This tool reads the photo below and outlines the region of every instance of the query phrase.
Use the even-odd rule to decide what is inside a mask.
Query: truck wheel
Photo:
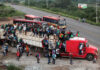
[[[88,61],[92,61],[94,58],[95,57],[91,54],[88,54],[86,58]]]

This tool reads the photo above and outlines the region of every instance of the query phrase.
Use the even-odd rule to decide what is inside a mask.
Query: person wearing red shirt
[[[19,62],[20,54],[19,49],[16,54],[17,55],[17,59]]]

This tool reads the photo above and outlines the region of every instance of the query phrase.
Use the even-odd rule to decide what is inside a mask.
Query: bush
[[[5,6],[0,6],[0,17],[6,17],[19,16],[24,16],[25,14],[21,12],[15,10],[9,6],[7,6],[3,5]]]
[[[31,8],[34,8],[39,10],[43,10],[43,11],[50,12],[50,13],[58,14],[58,15],[65,16],[65,17],[68,17],[77,20],[81,17],[82,19],[83,17],[81,17],[82,15],[79,14],[80,13],[79,11],[78,12],[76,12],[76,14],[75,14],[75,12],[74,12],[74,15],[70,15],[72,12],[70,12],[70,14],[66,14],[69,13],[69,12],[64,13],[59,11],[58,9],[56,9],[54,10],[54,8],[53,9],[50,8],[50,9],[46,9],[46,8],[31,7]],[[90,20],[87,19],[86,22],[93,25],[97,25],[97,26],[100,26],[100,23],[96,23]],[[83,15],[86,15],[83,13]],[[76,17],[75,15],[77,15]],[[81,16],[79,17],[79,16]]]
[[[22,69],[13,65],[9,65],[7,68],[7,70],[22,70]]]
[[[86,9],[81,9],[77,8],[77,3],[75,4],[76,3],[70,0],[49,0],[50,2],[49,1],[49,6],[47,9],[46,5],[45,0],[38,0],[40,1],[34,0],[29,0],[32,1],[30,5],[32,7],[33,6],[45,11],[53,13],[58,14],[72,18],[76,19],[80,18],[84,18],[90,21],[87,21],[91,23],[91,24],[100,25],[100,23],[95,23],[96,19],[96,14],[95,7],[91,6],[87,6],[89,7]],[[100,9],[98,6],[98,18],[99,16],[98,20],[100,21],[100,16],[99,18],[100,14]],[[27,3],[27,2],[28,1],[24,2]]]

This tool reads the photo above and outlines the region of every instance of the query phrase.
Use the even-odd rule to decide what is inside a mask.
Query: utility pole
[[[30,6],[30,0],[28,0],[28,6]]]
[[[96,0],[96,23],[100,22],[98,20],[98,4],[99,6],[98,0]]]
[[[97,0],[96,1],[96,23],[98,23],[98,5]]]
[[[46,6],[48,9],[48,0],[46,0]]]
[[[2,3],[4,3],[4,0],[1,0]]]
[[[12,5],[13,4],[13,0],[11,0]]]

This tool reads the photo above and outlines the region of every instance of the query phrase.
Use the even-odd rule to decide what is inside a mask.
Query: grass
[[[8,67],[7,65],[7,70],[23,70],[21,68],[17,67],[14,65],[9,65]]]
[[[7,17],[20,16],[24,16],[25,14],[25,13],[18,11],[9,6],[2,5],[1,7],[0,5],[0,16],[1,18],[4,17],[2,18]]]

